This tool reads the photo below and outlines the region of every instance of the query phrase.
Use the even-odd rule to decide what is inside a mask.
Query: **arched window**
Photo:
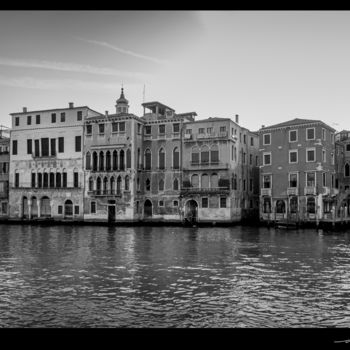
[[[158,187],[159,191],[164,191],[164,181],[165,180],[161,179],[159,181],[159,186]]]
[[[199,186],[199,176],[197,174],[193,174],[191,178],[191,186],[195,188],[198,188]]]
[[[219,162],[219,153],[218,146],[216,145],[212,145],[210,151],[210,162],[213,164],[218,164]]]
[[[50,188],[54,188],[55,186],[55,174],[52,172],[50,172],[49,177],[49,184]]]
[[[271,198],[267,197],[264,197],[263,206],[263,213],[271,213]]]
[[[349,177],[350,175],[350,166],[347,162],[345,165],[345,177]]]
[[[23,213],[22,211],[23,218],[28,218],[29,214],[28,204],[28,200],[27,197],[24,196],[22,200],[23,208]]]
[[[101,179],[102,178],[98,177],[97,176],[96,185],[97,194],[100,194],[101,192]]]
[[[113,194],[114,194],[115,182],[115,180],[113,176],[110,178],[110,193]]]
[[[61,183],[61,174],[60,172],[56,172],[56,186],[57,188],[61,188],[62,184]]]
[[[129,176],[127,176],[129,175],[125,176],[125,190],[128,191],[129,191]]]
[[[106,171],[110,171],[111,169],[111,155],[110,151],[107,151],[106,154]]]
[[[151,155],[151,151],[148,149],[146,149],[145,152],[145,168],[146,170],[150,170],[151,168],[151,160],[152,156]]]
[[[209,188],[209,178],[208,174],[202,174],[201,183],[201,188]]]
[[[62,174],[62,187],[65,188],[67,187],[67,173],[66,169],[63,169]]]
[[[118,153],[115,149],[113,152],[113,170],[117,170],[118,166]]]
[[[162,147],[159,151],[159,169],[165,169],[165,153],[163,148]]]
[[[73,186],[74,188],[78,188],[79,186],[79,172],[77,168],[76,167],[73,171]]]
[[[310,213],[315,214],[315,198],[313,197],[308,197],[307,200],[307,212]]]
[[[237,149],[238,148],[234,147],[234,160],[236,163],[237,159]]]
[[[31,207],[31,213],[32,217],[37,217],[38,215],[38,204],[37,199],[36,197],[32,197],[31,202],[32,202]]]
[[[140,148],[138,148],[137,153],[137,168],[139,169],[141,165],[141,159]]]
[[[50,217],[51,215],[51,211],[50,200],[49,198],[45,196],[46,197],[41,198],[40,205],[41,206],[40,215],[43,217]]]
[[[48,173],[46,172],[44,172],[43,177],[43,188],[48,188]]]
[[[192,148],[191,157],[191,163],[194,164],[198,164],[199,162],[199,150],[197,146],[196,146]]]
[[[145,186],[146,184],[146,191],[150,191],[151,187],[151,184],[150,179],[146,179]]]
[[[298,198],[295,196],[294,196],[290,198],[290,212],[293,213],[297,213],[298,211]]]
[[[137,178],[137,190],[140,191],[140,180],[141,179]]]
[[[90,152],[87,152],[86,157],[86,170],[90,170],[91,168],[91,156]]]
[[[178,147],[175,147],[173,151],[173,168],[175,169],[179,169],[180,167],[180,156]]]
[[[93,191],[93,179],[91,176],[89,179],[89,191]]]
[[[118,176],[117,181],[117,193],[118,195],[121,194],[121,183],[122,181],[121,176]]]
[[[106,194],[108,186],[108,178],[105,176],[103,180],[103,192]]]
[[[205,164],[209,163],[209,150],[208,146],[204,145],[203,147],[202,145],[201,152],[201,161],[202,165],[203,163]]]
[[[93,152],[93,158],[92,156],[93,160],[93,171],[97,171],[98,165],[98,159],[97,152]]]
[[[65,202],[64,211],[64,215],[67,216],[72,216],[73,214],[73,204],[71,200],[66,200]]]
[[[126,162],[127,164],[126,166],[129,170],[131,167],[131,150],[129,149],[127,149],[126,156],[127,160],[126,158]]]
[[[284,200],[277,200],[276,205],[276,213],[285,213],[285,204]]]
[[[124,150],[120,150],[119,159],[120,160],[119,164],[120,170],[125,170]]]
[[[99,170],[102,171],[104,170],[104,153],[102,150],[99,154]]]
[[[214,172],[211,176],[211,188],[218,188],[218,175],[215,173]]]
[[[178,190],[179,188],[179,183],[177,178],[175,178],[173,184],[173,188],[174,190]]]

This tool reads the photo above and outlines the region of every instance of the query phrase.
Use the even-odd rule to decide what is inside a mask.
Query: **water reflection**
[[[348,233],[330,235],[312,230],[286,231],[263,228],[236,227],[228,228],[126,227],[54,226],[50,227],[0,225],[0,326],[23,327],[45,326],[50,327],[269,327],[348,327],[350,323],[349,311],[350,287],[350,253]]]

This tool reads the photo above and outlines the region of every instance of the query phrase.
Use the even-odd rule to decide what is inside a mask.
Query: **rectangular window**
[[[270,145],[271,143],[271,134],[264,134],[263,137],[263,145]]]
[[[32,139],[27,139],[27,154],[32,154]]]
[[[27,125],[31,125],[31,116],[27,116]]]
[[[226,197],[220,197],[220,208],[226,208]]]
[[[55,156],[56,154],[56,139],[52,139],[50,140],[51,144],[51,156]]]
[[[218,164],[219,162],[219,151],[217,150],[212,150],[210,151],[211,163],[214,164]]]
[[[226,126],[221,126],[220,128],[220,132],[226,132]]]
[[[41,144],[42,156],[45,157],[49,156],[49,138],[41,138]]]
[[[61,120],[60,118],[61,122],[65,122],[65,112],[63,112],[60,114]]]
[[[173,132],[176,133],[180,132],[180,124],[178,123],[174,124],[173,125]]]
[[[73,176],[74,184],[73,186],[76,188],[80,187],[79,186],[79,174],[78,172],[74,172]]]
[[[104,126],[105,126],[103,122],[102,124],[97,125],[99,126],[99,134],[104,134],[104,129],[105,131]]]
[[[298,151],[296,150],[290,150],[289,153],[289,163],[297,163],[298,161]]]
[[[297,130],[290,130],[289,133],[289,142],[296,142],[298,139]]]
[[[51,116],[51,123],[56,123],[56,113],[52,113]]]
[[[17,150],[18,142],[17,140],[13,140],[12,143],[12,155],[17,155],[18,149]]]
[[[349,152],[350,150],[350,143],[348,144],[346,144],[346,151]]]
[[[15,187],[18,188],[19,186],[19,173],[15,173]]]
[[[187,134],[191,135],[192,133],[192,129],[186,129],[186,134]]]
[[[41,121],[40,118],[41,120],[40,115],[36,115],[36,124],[40,124]]]
[[[67,173],[65,172],[62,173],[63,180],[62,183],[63,181],[63,186],[61,187],[66,188],[67,186]]]
[[[90,211],[92,214],[96,213],[96,202],[91,202],[90,207]]]
[[[243,189],[245,192],[246,188],[246,179],[244,179],[243,182]]]
[[[326,140],[326,131],[323,127],[322,129],[322,139],[325,140]]]
[[[322,183],[323,187],[326,187],[326,173],[322,173]]]
[[[77,206],[74,206],[74,213],[75,215],[79,215],[79,206],[75,205]]]
[[[250,145],[253,146],[254,146],[254,139],[255,138],[251,137],[251,141]]]
[[[315,150],[314,148],[312,149],[306,149],[306,161],[309,162],[314,162],[316,161],[315,154]]]
[[[307,187],[315,187],[315,173],[313,172],[308,172],[306,175],[306,181]]]
[[[34,188],[35,188],[35,185],[36,175],[37,174],[33,173],[31,175],[31,187]]]
[[[145,128],[145,133],[146,135],[150,135],[151,133],[151,125],[146,125]]]
[[[81,152],[81,136],[75,136],[75,152]]]
[[[330,134],[331,138],[331,143],[334,144],[334,134],[332,133]]]
[[[322,152],[322,160],[325,164],[326,160],[326,150],[323,149]]]
[[[82,120],[82,111],[77,111],[77,120],[80,121]]]
[[[35,148],[35,157],[39,157],[40,155],[40,147],[39,140],[35,140],[34,142]]]
[[[164,201],[162,200],[158,202],[159,207],[164,207]]]
[[[176,200],[173,201],[173,206],[176,207],[180,206],[179,205],[179,202]]]
[[[20,124],[20,118],[19,117],[15,117],[15,126],[19,126]]]
[[[142,125],[141,124],[137,124],[137,130],[138,134],[141,134],[142,130]]]
[[[202,198],[202,208],[208,208],[209,206],[208,198],[206,197],[204,198]]]
[[[296,188],[298,184],[297,182],[298,178],[298,175],[295,173],[290,173],[289,176],[289,187]]]
[[[246,135],[244,133],[243,138],[243,143],[246,144]]]
[[[213,133],[213,128],[212,127],[208,127],[207,130],[207,132],[209,135]]]
[[[92,125],[86,125],[86,133],[87,135],[91,135],[92,133]]]
[[[118,132],[118,124],[119,123],[116,122],[112,123],[112,132]]]
[[[246,154],[247,153],[243,152],[243,161],[242,159],[244,165],[245,163],[246,165]]]
[[[204,134],[205,132],[205,128],[199,128],[199,134]]]
[[[331,153],[331,164],[334,165],[335,163],[334,153]]]
[[[119,125],[119,132],[125,132],[125,122],[120,122]]]
[[[63,207],[64,206],[60,205],[58,207],[58,214],[62,214],[63,212]]]
[[[263,178],[263,188],[271,188],[271,175],[264,175]]]
[[[59,137],[58,140],[58,152],[60,153],[64,153],[64,137]]]
[[[159,134],[165,134],[165,125],[159,125]]]
[[[254,155],[250,154],[250,165],[252,165],[253,161],[253,156]]]
[[[263,165],[271,165],[271,153],[263,153]]]
[[[251,191],[252,193],[253,189],[253,179],[250,179],[249,182],[249,191]]]
[[[306,131],[306,140],[314,140],[315,138],[315,128],[307,128]]]

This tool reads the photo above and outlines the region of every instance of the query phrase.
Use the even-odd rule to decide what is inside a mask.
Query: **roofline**
[[[275,126],[269,126],[259,129],[258,132],[260,133],[264,131],[272,130],[277,129],[288,128],[300,126],[316,124],[320,124],[324,125],[330,129],[335,133],[336,133],[336,129],[333,128],[324,122],[320,120],[311,120],[308,122],[302,122],[297,124],[287,125],[282,125],[278,126],[278,124]]]
[[[64,108],[49,109],[39,110],[23,112],[11,113],[8,115],[15,115],[32,114],[42,112],[58,111],[62,110],[66,110],[79,109],[86,108],[94,112],[102,115],[103,114],[92,109],[87,106],[81,106],[77,107],[69,108],[70,107]]]
[[[197,116],[197,113],[195,112],[189,112],[185,113],[176,113],[175,112],[176,116],[182,116],[180,117],[188,115],[194,116]]]
[[[174,111],[175,111],[174,109],[164,104],[157,101],[151,101],[153,102],[148,102],[142,103],[142,106],[147,108],[149,106],[155,105],[159,105],[163,107],[167,107],[166,108],[171,110]]]

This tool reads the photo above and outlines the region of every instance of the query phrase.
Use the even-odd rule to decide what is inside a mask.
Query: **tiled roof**
[[[304,119],[296,118],[292,120],[290,120],[285,122],[272,125],[263,127],[262,129],[266,129],[282,127],[289,126],[312,123],[319,122],[324,123],[320,120],[308,119]]]

